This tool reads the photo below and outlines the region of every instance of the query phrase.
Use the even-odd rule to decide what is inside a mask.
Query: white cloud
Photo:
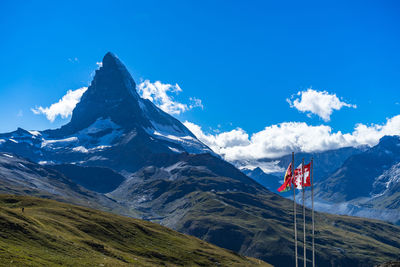
[[[400,114],[391,118],[388,118],[385,124],[373,124],[369,125],[361,124],[357,124],[352,134],[352,135],[360,144],[374,145],[378,143],[379,139],[385,135],[400,135]]]
[[[189,109],[195,108],[196,107],[200,107],[198,108],[204,109],[204,107],[202,103],[202,100],[195,97],[190,97],[189,99],[191,102],[190,106],[189,104]]]
[[[143,81],[145,82],[140,83],[137,87],[138,92],[142,98],[148,99],[164,111],[170,114],[178,115],[184,112],[194,108],[199,107],[203,109],[203,105],[201,100],[197,98],[190,98],[191,104],[187,105],[174,100],[170,94],[177,94],[183,91],[178,84],[173,85],[169,84],[164,84],[159,81],[152,83],[148,80]]]
[[[330,94],[326,91],[317,91],[310,88],[308,90],[299,92],[298,91],[297,96],[293,95],[290,99],[287,99],[287,101],[290,105],[290,107],[295,108],[302,112],[309,112],[308,115],[315,114],[322,118],[326,122],[330,120],[330,116],[334,110],[339,110],[344,107],[356,108],[356,105],[350,104],[343,102],[334,94]],[[293,102],[291,99],[294,99]]]
[[[66,94],[57,102],[52,104],[48,107],[43,108],[42,106],[36,107],[31,109],[34,114],[44,114],[49,121],[53,122],[57,116],[61,116],[62,118],[66,118],[70,116],[77,103],[79,102],[83,94],[87,89],[87,87],[83,87],[75,90],[68,90]]]
[[[74,58],[68,58],[68,61],[72,63],[79,62],[79,59],[76,57],[72,57]]]
[[[224,150],[229,147],[244,147],[250,144],[249,136],[243,129],[239,128],[226,132],[215,134],[216,135],[204,133],[200,126],[190,122],[186,121],[185,120],[184,124],[198,139],[207,145],[215,152],[219,154],[224,155]]]
[[[333,132],[331,127],[326,125],[319,125],[315,126],[309,125],[303,122],[286,122],[265,127],[263,130],[255,133],[250,136],[247,132],[240,128],[231,131],[214,134],[204,133],[200,126],[186,121],[184,124],[203,142],[216,152],[221,155],[227,160],[232,162],[237,161],[244,161],[251,162],[263,158],[274,158],[286,155],[292,152],[317,152],[344,147],[366,145],[372,146],[377,144],[380,138],[385,135],[399,135],[400,131],[400,114],[389,119],[383,125],[375,124],[371,125],[357,124],[352,133]]]
[[[103,64],[102,62],[96,62],[96,66],[97,64],[98,68],[100,68],[104,65]]]

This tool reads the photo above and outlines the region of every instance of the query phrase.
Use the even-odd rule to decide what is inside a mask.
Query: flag
[[[291,162],[287,169],[284,178],[284,182],[277,190],[280,192],[285,192],[290,190],[291,189],[292,181],[292,164]]]
[[[310,175],[311,162],[310,164],[304,165],[304,181],[302,181],[303,177],[303,164],[301,163],[294,171],[294,175],[293,182],[292,182],[297,189],[302,189],[304,185],[304,187],[306,187],[311,186]]]
[[[304,187],[308,187],[311,186],[310,176],[311,162],[308,164],[304,165]]]

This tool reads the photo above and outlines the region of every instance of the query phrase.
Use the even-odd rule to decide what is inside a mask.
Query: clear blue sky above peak
[[[175,98],[183,102],[192,96],[203,100],[204,109],[195,109],[179,115],[177,119],[193,121],[206,129],[221,126],[221,131],[241,127],[250,133],[258,131],[269,125],[287,121],[303,121],[313,125],[327,124],[316,116],[308,117],[289,106],[286,99],[297,92],[311,87],[317,90],[327,90],[349,103],[356,104],[357,109],[345,108],[334,112],[328,124],[335,130],[351,131],[356,123],[381,123],[400,112],[400,66],[400,2],[395,1],[155,1],[0,1],[0,48],[1,54],[0,74],[0,132],[12,131],[19,127],[27,129],[41,129],[58,127],[70,119],[58,119],[52,124],[43,116],[33,114],[30,109],[36,106],[48,106],[57,101],[70,89],[76,89],[89,84],[98,61],[109,51],[115,53],[126,65],[137,82],[146,79],[179,85],[184,91]]]

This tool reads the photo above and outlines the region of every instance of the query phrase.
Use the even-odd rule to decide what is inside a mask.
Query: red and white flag
[[[301,164],[295,169],[294,174],[293,185],[294,183],[295,188],[300,189],[302,189],[304,185],[304,187],[311,186],[310,175],[310,173],[311,163],[308,164],[303,166],[303,164]],[[303,169],[304,171],[304,176],[303,175]],[[304,182],[303,180],[303,176],[304,178]]]

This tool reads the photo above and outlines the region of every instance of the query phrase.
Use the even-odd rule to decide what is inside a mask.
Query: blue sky
[[[56,128],[70,120],[57,118],[54,122],[48,121],[45,116],[32,114],[31,108],[38,106],[46,107],[57,101],[69,90],[75,90],[90,83],[91,75],[107,51],[112,51],[125,63],[136,81],[147,80],[179,85],[182,91],[175,99],[183,103],[189,102],[189,96],[202,99],[204,108],[195,108],[176,116],[182,121],[189,121],[201,126],[204,131],[217,130],[224,132],[240,127],[250,135],[262,130],[267,126],[283,122],[304,122],[310,125],[329,125],[333,131],[351,132],[356,124],[385,123],[387,118],[400,114],[400,4],[396,1],[284,1],[62,1],[0,1],[0,25],[2,60],[0,66],[0,133],[18,128],[37,129]],[[354,104],[357,108],[345,107],[332,113],[329,121],[325,121],[315,114],[310,117],[289,105],[286,99],[310,87],[318,91],[326,91],[337,96],[343,102]]]

